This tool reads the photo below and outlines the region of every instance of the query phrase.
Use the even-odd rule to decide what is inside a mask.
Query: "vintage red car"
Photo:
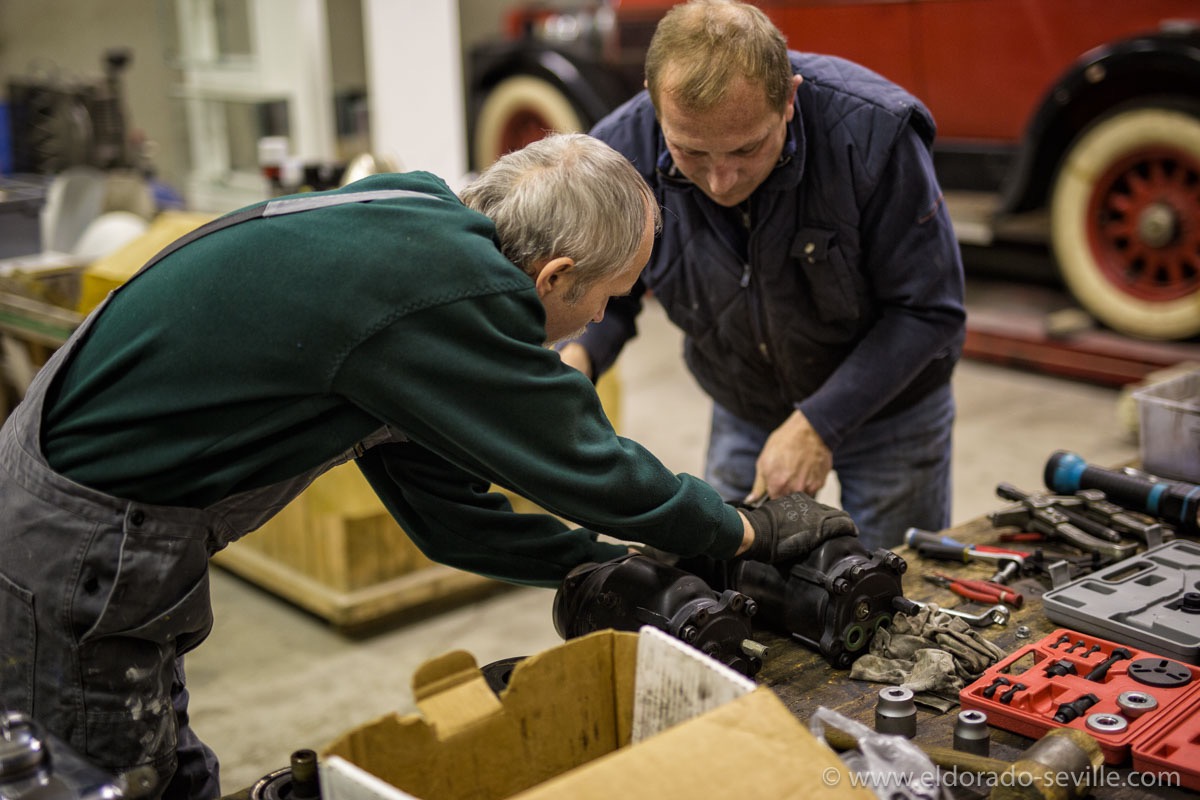
[[[1185,339],[1200,336],[1200,2],[1190,0],[763,0],[757,3],[779,26],[794,49],[836,54],[860,62],[908,88],[931,108],[939,127],[935,156],[942,185],[951,198],[959,240],[978,245],[1020,240],[1049,244],[1065,284],[1084,308],[1108,326],[1134,336],[1151,339]],[[473,164],[478,167],[550,130],[584,130],[642,86],[642,56],[656,22],[672,3],[652,0],[607,1],[520,6],[509,15],[508,36],[473,49],[467,70]]]

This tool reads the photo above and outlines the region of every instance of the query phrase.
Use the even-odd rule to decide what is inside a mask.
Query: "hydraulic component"
[[[777,632],[789,635],[818,652],[837,668],[846,668],[860,655],[865,653],[877,629],[889,624],[895,609],[894,599],[903,595],[901,576],[907,568],[906,562],[892,551],[880,548],[869,554],[856,537],[844,536],[827,541],[798,563],[774,565],[751,561],[722,562],[725,568],[715,580],[725,580],[721,586],[740,592],[756,601],[759,608],[758,624]]]
[[[753,640],[750,621],[758,609],[758,604],[746,595],[731,589],[716,591],[698,576],[643,555],[631,554],[605,562],[580,565],[567,575],[555,596],[553,614],[556,631],[566,640],[602,629],[635,631],[645,624],[655,627],[687,643],[744,675],[753,677],[761,667],[767,648]]]

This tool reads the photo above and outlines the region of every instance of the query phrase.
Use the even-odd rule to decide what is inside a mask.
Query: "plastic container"
[[[1154,475],[1195,483],[1200,481],[1200,370],[1196,370],[1135,391],[1133,395],[1138,407],[1140,428],[1140,453],[1143,470]]]
[[[9,177],[0,177],[0,259],[34,254],[42,251],[42,236],[40,216],[45,199],[45,183],[43,177],[28,175],[21,178]]]

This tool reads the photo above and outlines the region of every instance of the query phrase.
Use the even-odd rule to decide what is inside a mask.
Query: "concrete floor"
[[[287,764],[291,751],[306,747],[318,749],[344,731],[388,712],[414,710],[409,683],[415,668],[430,657],[459,648],[472,653],[479,664],[545,650],[560,643],[551,623],[552,590],[513,589],[360,639],[348,639],[314,617],[216,568],[212,575],[216,623],[210,639],[187,659],[193,727],[221,757],[223,790],[228,793],[246,787],[265,774]],[[1027,490],[1041,490],[1041,473],[1048,456],[1056,449],[1073,450],[1095,464],[1114,464],[1137,456],[1137,443],[1118,410],[1124,406],[1117,390],[968,361],[961,364],[954,378],[959,414],[955,437],[954,522],[964,522],[1005,505],[993,494],[996,484],[1005,480]],[[641,320],[641,334],[621,359],[621,432],[645,445],[675,471],[700,473],[705,443],[708,403],[681,365],[679,335],[653,304]],[[821,498],[832,503],[828,486]]]

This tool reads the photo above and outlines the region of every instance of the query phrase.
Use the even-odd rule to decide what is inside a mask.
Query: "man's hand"
[[[740,558],[770,563],[785,562],[803,558],[822,543],[836,537],[857,535],[857,529],[851,518],[845,511],[821,504],[808,495],[798,491],[785,497],[768,501],[755,508],[739,509],[754,531],[754,537],[748,548],[738,554]]]
[[[814,496],[825,484],[832,466],[831,452],[803,414],[796,409],[768,438],[756,462],[756,473],[752,489],[744,502],[751,504],[765,498],[779,498],[793,492],[802,492]]]
[[[558,352],[563,363],[577,369],[590,379],[595,380],[592,372],[593,366],[587,350],[581,345],[575,342],[571,342],[559,348]]]

